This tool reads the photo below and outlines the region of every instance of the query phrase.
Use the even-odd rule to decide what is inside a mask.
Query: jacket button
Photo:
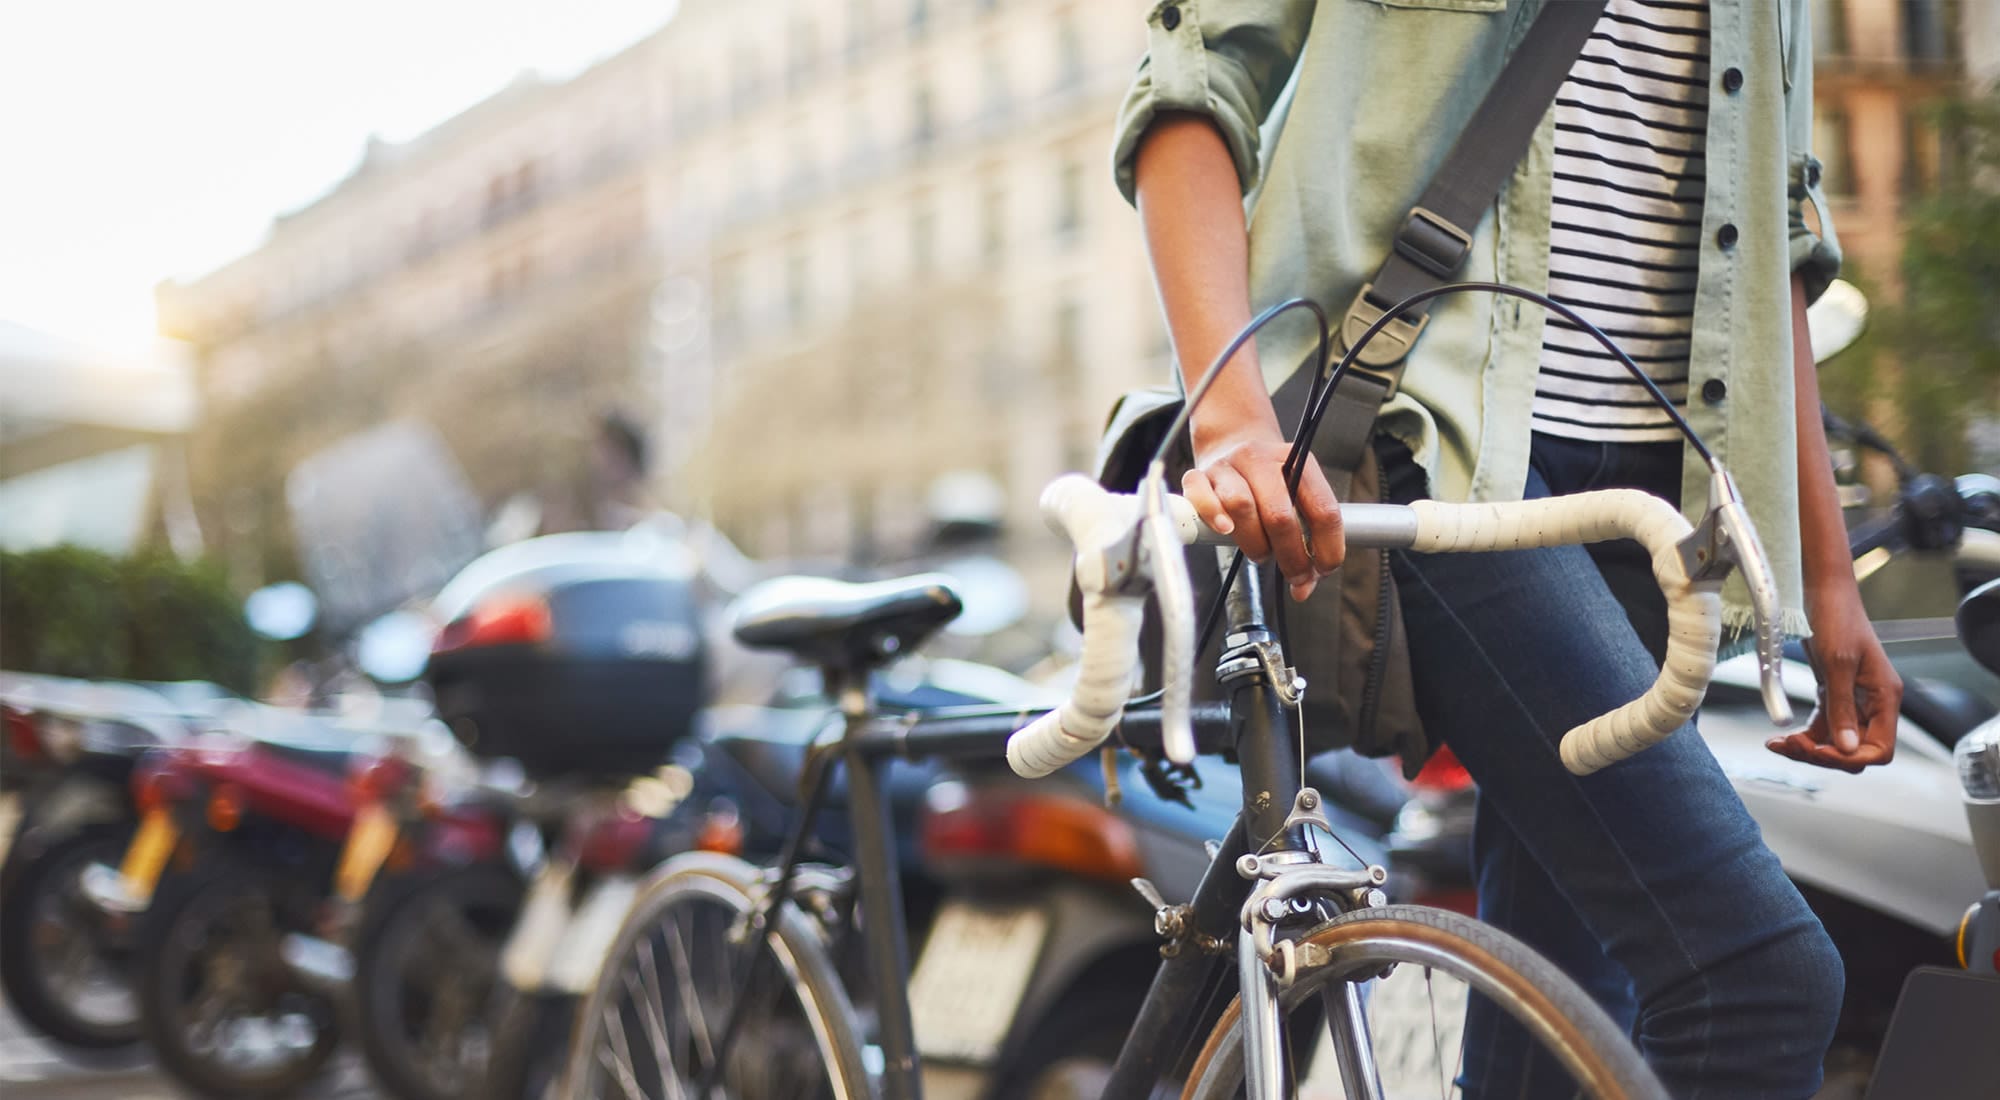
[[[1739,232],[1736,226],[1732,223],[1726,223],[1719,228],[1716,237],[1717,244],[1724,250],[1732,249],[1738,240]]]
[[[1160,14],[1161,26],[1168,31],[1173,31],[1178,27],[1181,21],[1181,14],[1177,5],[1169,4],[1162,8]]]
[[[1727,385],[1721,378],[1712,378],[1703,383],[1701,390],[1701,396],[1708,405],[1716,405],[1722,403],[1727,395]]]
[[[1732,66],[1722,74],[1722,85],[1725,92],[1733,94],[1741,89],[1744,79],[1742,71],[1738,68]]]

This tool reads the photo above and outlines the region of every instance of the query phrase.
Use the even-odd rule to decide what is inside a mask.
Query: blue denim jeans
[[[1517,936],[1567,971],[1633,1034],[1644,1056],[1679,1100],[1809,1097],[1816,1089],[1841,1002],[1844,971],[1831,941],[1782,868],[1692,725],[1638,756],[1589,776],[1572,776],[1557,758],[1558,739],[1571,727],[1636,697],[1655,679],[1664,638],[1664,607],[1644,554],[1628,542],[1597,547],[1454,555],[1397,554],[1391,559],[1408,628],[1419,711],[1427,729],[1450,745],[1480,786],[1473,842],[1481,918]],[[1591,444],[1537,435],[1525,495],[1535,497],[1612,487],[1638,487],[1678,501],[1679,444]],[[1569,1097],[1569,1079],[1488,1003],[1476,997],[1468,1013],[1463,1084],[1469,1099]],[[1399,443],[1381,443],[1387,496],[1405,502],[1423,493],[1423,477]]]

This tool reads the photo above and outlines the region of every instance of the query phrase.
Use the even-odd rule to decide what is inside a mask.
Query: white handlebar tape
[[[1040,502],[1045,519],[1076,548],[1076,580],[1082,595],[1083,646],[1072,696],[1063,706],[1040,717],[1010,737],[1006,754],[1011,768],[1022,777],[1037,778],[1050,774],[1096,749],[1115,728],[1132,688],[1140,661],[1139,640],[1144,604],[1143,597],[1107,594],[1104,551],[1132,532],[1140,510],[1136,496],[1110,493],[1086,476],[1072,474],[1060,477],[1046,488]]]
[[[1630,756],[1662,740],[1688,721],[1701,703],[1712,672],[1721,631],[1720,582],[1691,583],[1679,556],[1678,545],[1692,530],[1682,515],[1664,500],[1636,489],[1596,491],[1508,504],[1452,504],[1421,500],[1410,505],[1418,519],[1418,534],[1411,548],[1420,552],[1494,551],[1597,542],[1622,537],[1637,540],[1651,555],[1655,577],[1667,599],[1669,630],[1665,663],[1654,685],[1641,697],[1569,731],[1562,739],[1560,755],[1572,774],[1588,774]]]
[[[1086,592],[1083,603],[1083,649],[1076,683],[1069,699],[1058,709],[1046,713],[1008,738],[1007,761],[1015,773],[1028,779],[1050,775],[1099,747],[1115,728],[1130,694],[1139,658],[1139,637],[1143,615],[1143,600],[1128,597],[1112,598]]]

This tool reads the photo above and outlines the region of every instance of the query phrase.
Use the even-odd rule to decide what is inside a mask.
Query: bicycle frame
[[[1216,674],[1229,693],[1228,704],[1196,706],[1193,715],[1197,748],[1203,755],[1233,750],[1238,759],[1244,805],[1185,909],[1104,1092],[1106,1100],[1143,1100],[1192,1039],[1201,992],[1217,980],[1226,958],[1235,961],[1244,1005],[1247,1077],[1253,1098],[1277,1097],[1285,1063],[1276,982],[1246,927],[1244,910],[1257,880],[1238,864],[1247,855],[1256,855],[1268,865],[1316,861],[1303,825],[1289,824],[1301,787],[1289,684],[1274,683],[1273,675],[1288,675],[1282,653],[1263,620],[1258,569],[1246,566],[1229,592],[1227,625]],[[845,718],[840,739],[814,747],[803,782],[803,808],[780,853],[778,877],[749,918],[751,929],[762,928],[790,894],[793,876],[813,829],[833,762],[845,763],[861,903],[870,913],[899,914],[903,906],[894,831],[882,773],[892,758],[1000,758],[1009,735],[1039,712],[985,707],[953,708],[910,717],[877,716],[866,693],[866,670],[826,670],[827,680]],[[870,977],[876,988],[885,1100],[919,1100],[922,1091],[907,986],[910,968],[907,938],[900,918],[865,921],[865,947]],[[1327,997],[1334,1042],[1342,1064],[1379,1095],[1356,991],[1350,985],[1344,998]],[[1158,749],[1162,712],[1149,708],[1127,710],[1119,728],[1128,745]],[[733,1008],[698,1096],[710,1092],[741,1027],[747,996]],[[755,969],[745,977],[746,989],[759,979]]]

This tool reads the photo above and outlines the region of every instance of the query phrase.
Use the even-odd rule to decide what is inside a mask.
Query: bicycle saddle
[[[734,636],[747,647],[787,651],[817,664],[851,668],[876,667],[922,643],[961,612],[963,604],[945,575],[924,574],[866,585],[805,576],[780,577],[755,586],[737,601],[731,615]]]

